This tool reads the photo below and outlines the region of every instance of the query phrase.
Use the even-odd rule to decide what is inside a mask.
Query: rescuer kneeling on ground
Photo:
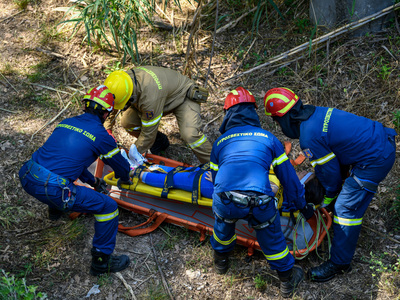
[[[166,68],[151,66],[143,66],[126,71],[113,71],[106,79],[104,84],[115,94],[115,110],[106,121],[104,126],[111,135],[117,111],[122,110],[121,126],[130,134],[137,138],[135,144],[140,154],[150,149],[152,154],[159,154],[169,146],[169,141],[166,135],[158,130],[161,118],[166,115],[171,113],[175,115],[177,120],[181,137],[187,143],[201,163],[208,163],[212,146],[202,131],[202,121],[200,113],[200,104],[208,99],[208,91],[194,83],[192,80],[176,71]]]
[[[280,126],[283,132],[287,137],[300,140],[300,146],[314,168],[317,177],[326,190],[322,206],[333,206],[333,238],[331,250],[331,258],[319,266],[309,269],[308,276],[312,281],[323,282],[330,280],[337,275],[351,271],[351,262],[353,258],[362,224],[363,216],[377,189],[379,184],[386,176],[394,164],[395,158],[395,130],[384,127],[381,123],[343,111],[333,108],[304,105],[297,95],[288,88],[275,88],[268,91],[264,98],[265,112],[273,118]],[[345,166],[351,166],[350,175],[342,185],[341,170]]]
[[[290,297],[298,285],[304,278],[304,273],[301,267],[294,266],[295,259],[290,252],[281,229],[279,212],[277,208],[277,201],[271,188],[268,175],[272,164],[275,173],[283,186],[288,201],[300,210],[306,219],[312,218],[314,211],[313,206],[306,204],[304,197],[304,189],[298,178],[294,169],[285,153],[281,142],[271,133],[262,129],[256,110],[257,105],[254,96],[242,87],[239,87],[229,93],[225,101],[224,107],[226,114],[220,128],[221,135],[213,145],[210,164],[214,184],[213,203],[212,207],[215,217],[214,230],[211,239],[211,244],[214,250],[214,264],[217,272],[223,274],[227,272],[229,265],[229,252],[233,250],[236,241],[235,226],[236,219],[246,219],[248,223],[256,232],[258,242],[271,268],[277,271],[281,284],[280,290],[283,297]]]
[[[98,157],[104,162],[112,167],[121,183],[130,184],[130,167],[128,162],[123,158],[115,141],[107,132],[102,124],[113,109],[114,103],[114,96],[106,86],[102,85],[88,91],[83,100],[85,114],[64,120],[58,125],[43,146],[33,153],[32,158],[23,165],[19,172],[20,181],[26,192],[49,206],[49,218],[53,220],[59,219],[64,212],[73,211],[93,214],[95,218],[95,233],[93,238],[92,261],[90,271],[91,275],[99,275],[104,273],[121,271],[129,266],[130,260],[126,255],[112,256],[115,247],[119,213],[116,201],[101,192],[107,192],[104,180],[93,176],[87,169]],[[95,189],[73,184],[78,178],[83,182],[91,185]]]

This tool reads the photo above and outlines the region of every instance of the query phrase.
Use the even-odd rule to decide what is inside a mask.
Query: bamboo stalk
[[[358,28],[389,13],[396,8],[400,7],[400,3],[397,3],[378,12],[364,18],[341,27],[329,33],[322,36],[311,41],[311,46],[315,46],[319,44],[327,41],[333,38]],[[285,59],[308,48],[310,44],[310,42],[306,42],[288,51],[282,53],[272,58],[265,63],[241,73],[224,80],[222,82],[228,81],[236,78],[253,72],[259,69],[263,68],[283,59]]]

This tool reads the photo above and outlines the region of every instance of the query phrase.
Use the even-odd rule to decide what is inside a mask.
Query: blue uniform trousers
[[[242,208],[230,200],[222,199],[215,193],[213,195],[213,212],[220,217],[215,216],[215,220],[213,234],[211,238],[211,244],[214,250],[222,253],[232,251],[236,243],[235,222],[230,223],[229,220],[236,219],[243,219],[247,220],[250,227],[264,223],[272,219],[275,214],[278,214],[272,224],[265,228],[256,230],[257,240],[266,258],[270,265],[271,269],[283,272],[292,268],[294,264],[294,258],[289,251],[283,234],[281,230],[280,217],[276,207],[275,201],[271,201],[265,205],[253,207],[252,211],[252,215],[249,215],[250,207]]]
[[[384,153],[381,158],[376,160],[373,164],[365,165],[358,165],[351,170],[352,174],[355,175],[359,182],[352,177],[347,178],[339,195],[334,206],[334,214],[333,227],[334,237],[332,241],[331,254],[331,259],[333,263],[346,265],[351,263],[356,248],[357,242],[361,229],[363,216],[375,193],[369,189],[360,186],[360,182],[366,181],[377,185],[384,179],[391,169],[395,160],[395,144],[393,139],[389,137]]]
[[[106,254],[111,254],[115,248],[116,236],[118,228],[118,207],[116,202],[111,198],[105,195],[83,186],[79,186],[60,177],[53,173],[46,171],[43,172],[38,168],[46,170],[38,165],[34,165],[34,168],[31,167],[32,161],[28,161],[20,168],[19,175],[22,186],[26,192],[48,206],[64,211],[71,211],[94,214],[95,218],[95,234],[93,240],[93,246]],[[53,180],[50,178],[60,178]]]

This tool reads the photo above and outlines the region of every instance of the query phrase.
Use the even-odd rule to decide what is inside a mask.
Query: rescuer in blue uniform
[[[20,181],[26,192],[49,206],[49,217],[54,220],[59,218],[63,212],[71,211],[95,214],[95,232],[93,240],[91,272],[92,276],[110,272],[118,272],[128,267],[130,262],[129,257],[125,255],[115,256],[111,255],[115,247],[118,222],[118,208],[115,201],[101,192],[107,192],[104,180],[94,177],[87,169],[98,157],[111,166],[122,183],[130,183],[130,167],[128,162],[123,158],[115,141],[107,132],[102,124],[113,109],[114,97],[107,87],[102,85],[88,91],[83,100],[85,113],[81,115],[64,120],[58,125],[43,146],[33,153],[32,158],[23,165],[19,172]],[[83,182],[92,186],[96,190],[73,184],[78,178]]]
[[[246,219],[251,227],[256,230],[258,242],[272,269],[277,270],[281,283],[281,293],[283,297],[290,297],[298,285],[304,278],[304,271],[299,267],[294,267],[294,258],[289,251],[283,234],[281,230],[279,213],[276,207],[277,203],[268,178],[271,163],[277,176],[284,188],[284,192],[289,203],[293,203],[296,209],[300,209],[306,219],[312,218],[314,211],[313,206],[306,204],[304,197],[304,189],[299,180],[294,169],[285,153],[282,145],[276,137],[269,132],[262,129],[255,108],[257,107],[254,96],[242,87],[239,87],[229,93],[225,101],[224,109],[226,113],[220,128],[221,135],[215,142],[212,149],[210,165],[214,184],[213,203],[213,210],[215,217],[214,231],[210,241],[214,251],[214,264],[217,272],[223,274],[227,272],[229,265],[229,252],[233,249],[236,242],[235,223],[238,219]]]
[[[377,189],[378,185],[386,176],[394,164],[395,158],[395,130],[384,127],[381,123],[337,109],[324,107],[317,107],[310,105],[303,105],[298,96],[288,88],[275,88],[268,91],[264,98],[265,112],[278,122],[284,134],[290,138],[300,140],[300,146],[314,168],[317,177],[324,187],[326,192],[322,206],[334,205],[333,209],[334,219],[333,227],[334,233],[331,250],[331,258],[319,266],[312,268],[308,271],[308,276],[312,281],[323,282],[332,279],[335,275],[351,271],[351,263],[361,228],[363,216]],[[346,178],[342,187],[341,168],[350,167],[350,176]]]

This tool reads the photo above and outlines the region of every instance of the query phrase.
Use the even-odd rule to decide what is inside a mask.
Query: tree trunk
[[[313,23],[319,26],[325,26],[328,31],[345,24],[353,22],[373,14],[389,6],[393,5],[393,0],[310,0],[310,18]],[[354,36],[358,36],[381,31],[387,26],[389,20],[394,17],[392,12],[384,17],[375,20],[356,30],[351,34]]]

